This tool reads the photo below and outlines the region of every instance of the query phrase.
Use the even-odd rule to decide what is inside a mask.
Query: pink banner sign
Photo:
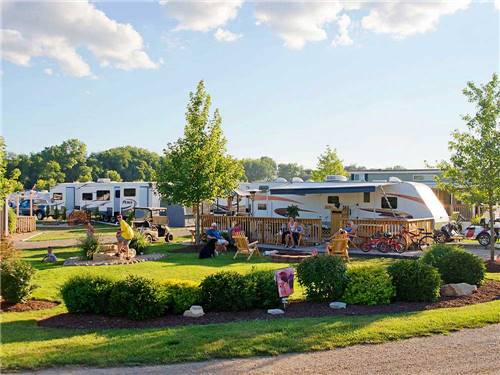
[[[275,271],[275,278],[278,289],[279,297],[287,297],[291,295],[294,291],[293,286],[294,288],[294,268],[288,268]]]

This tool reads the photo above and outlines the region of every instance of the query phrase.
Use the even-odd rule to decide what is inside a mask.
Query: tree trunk
[[[200,243],[200,216],[199,203],[200,202],[196,203],[195,222],[195,241],[196,245],[199,245]]]
[[[489,204],[489,210],[490,222],[489,220],[490,228],[490,236],[491,234],[490,243],[490,260],[493,262],[495,259],[495,250],[496,240],[494,227],[495,223],[495,219],[493,207],[493,204]]]

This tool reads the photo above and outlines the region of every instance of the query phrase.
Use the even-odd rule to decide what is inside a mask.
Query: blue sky
[[[17,3],[3,9],[4,44],[2,48],[2,129],[9,151],[25,153],[38,150],[69,138],[79,138],[93,151],[129,144],[160,152],[170,142],[182,135],[188,93],[203,78],[216,106],[220,109],[229,152],[237,157],[271,156],[280,162],[297,162],[313,168],[317,157],[328,144],[336,148],[344,162],[376,167],[400,164],[410,167],[424,167],[424,162],[446,158],[449,135],[454,128],[464,128],[459,115],[472,111],[461,92],[467,81],[486,82],[499,68],[499,12],[492,2],[440,2],[344,3],[258,3],[237,1],[229,3],[172,2],[166,3],[98,2],[77,7],[69,3],[41,4],[27,10]]]

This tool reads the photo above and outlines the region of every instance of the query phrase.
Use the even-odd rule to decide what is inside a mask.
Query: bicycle
[[[436,242],[435,234],[431,232],[425,232],[425,228],[418,228],[418,232],[411,231],[402,226],[399,234],[395,236],[399,242],[403,245],[402,248],[398,248],[397,252],[401,253],[409,249],[421,250],[423,251]],[[410,243],[407,243],[409,239]]]

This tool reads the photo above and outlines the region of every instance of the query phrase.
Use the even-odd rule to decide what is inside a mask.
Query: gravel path
[[[45,370],[36,373],[45,375],[64,374],[80,375],[85,374],[97,375],[168,374],[172,375],[191,374],[315,374],[425,374],[500,374],[500,324],[477,329],[464,330],[446,335],[441,335],[397,341],[375,345],[359,345],[341,349],[300,354],[292,354],[273,357],[264,357],[230,360],[221,360],[160,366],[111,368],[107,369],[83,368],[67,368]]]

